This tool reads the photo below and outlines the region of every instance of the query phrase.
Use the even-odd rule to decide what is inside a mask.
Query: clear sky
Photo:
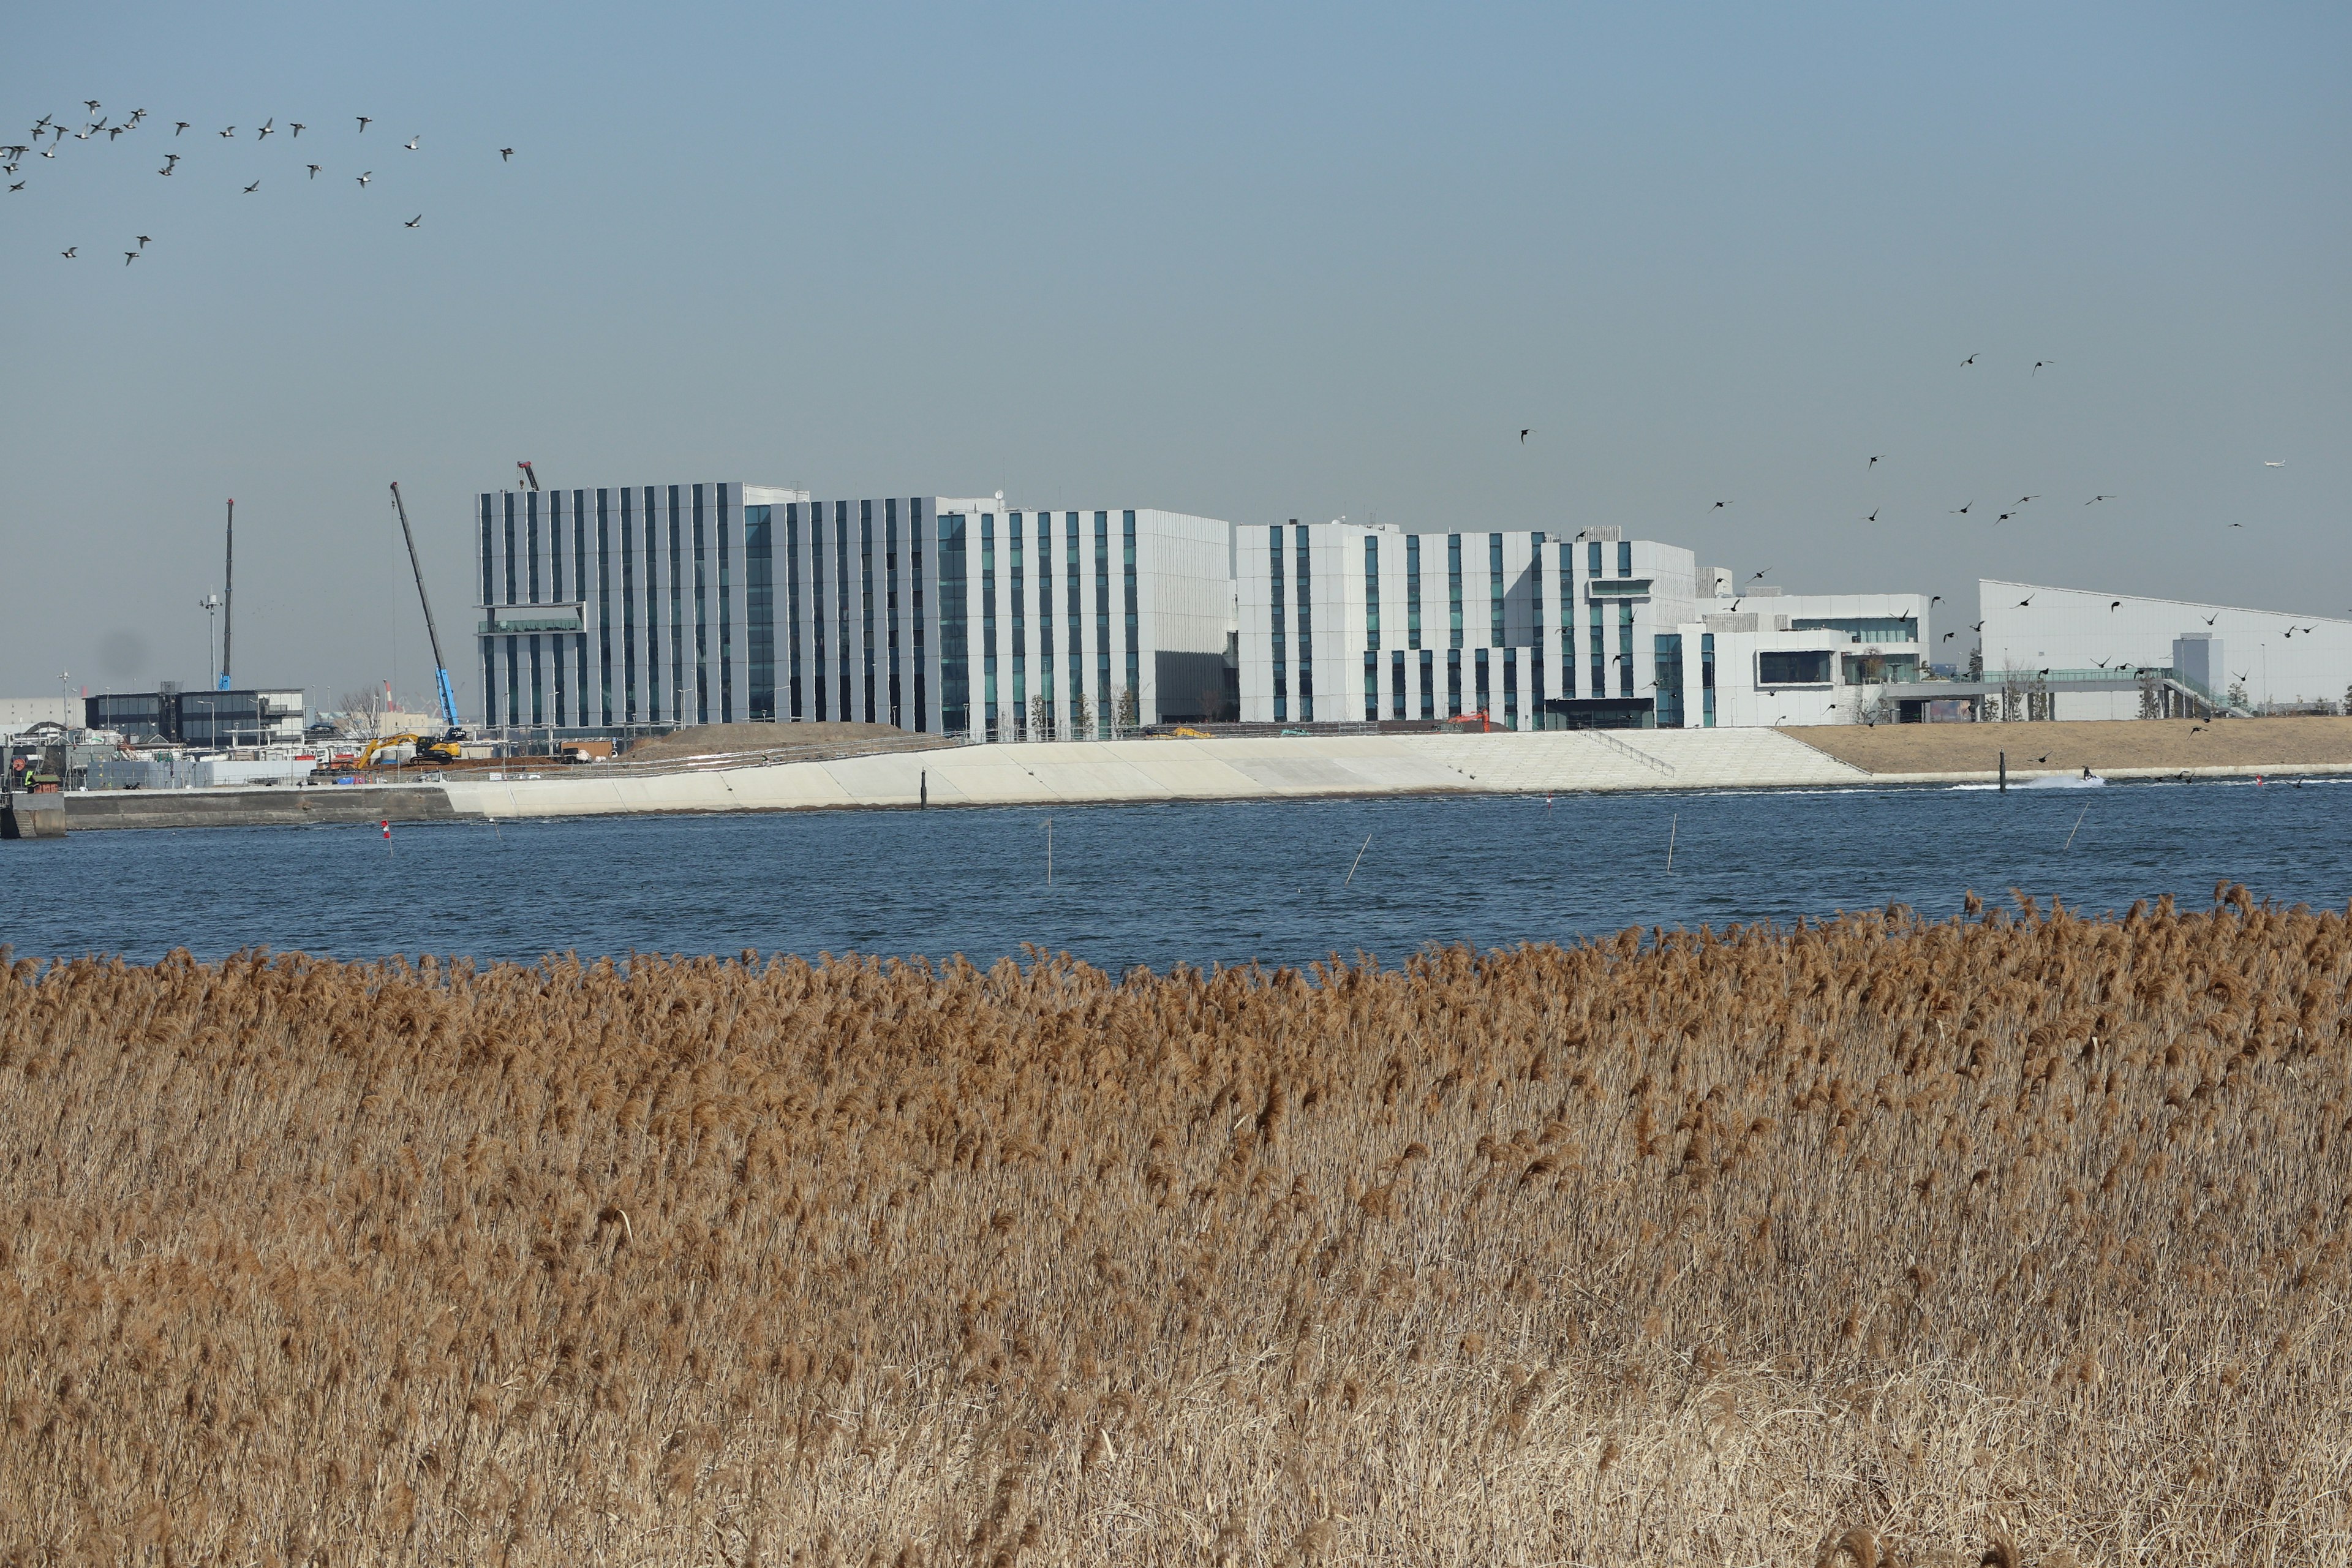
[[[1618,525],[1798,589],[1940,592],[1943,630],[1972,621],[1978,574],[2352,615],[2347,521],[2352,11],[2324,5],[1046,6],[497,5],[423,4],[11,6],[0,20],[0,132],[149,110],[137,131],[23,155],[0,204],[0,696],[205,679],[204,594],[219,586],[222,500],[238,500],[238,682],[303,684],[318,706],[386,676],[421,704],[430,671],[385,481],[407,496],[463,701],[473,704],[467,504],[528,457],[551,486],[741,479],[846,496],[1005,492],[1025,505],[1153,505],[1246,521],[1350,516],[1427,529]]]

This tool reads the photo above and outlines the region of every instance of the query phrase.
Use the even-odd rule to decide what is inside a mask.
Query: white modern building
[[[1413,533],[1388,525],[1292,522],[1236,530],[1239,706],[1243,720],[1296,725],[1459,719],[1507,729],[1699,727],[1836,722],[1896,713],[1886,693],[1923,674],[1929,633],[1921,595],[1794,596],[1769,587],[1736,595],[1729,572],[1717,568],[1702,583],[1692,552],[1600,527],[1561,536],[1537,531]]]
[[[24,698],[0,698],[0,735],[12,735],[41,723],[54,723],[69,728],[81,723],[81,700],[62,696]]]
[[[2247,711],[2344,704],[2352,694],[2352,620],[1990,579],[1979,582],[1984,680],[2046,692],[2046,716],[2062,719],[2124,719],[2139,717],[2162,698],[2161,684],[2169,679],[2222,707]],[[2118,671],[2132,679],[2119,685],[2113,678]]]
[[[478,498],[479,653],[486,722],[583,731],[741,721],[870,721],[918,731],[1009,739],[1109,731],[1112,726],[1215,716],[1225,697],[1230,525],[1152,509],[1008,510],[999,497],[814,500],[807,491],[718,482],[557,491],[487,491]]]

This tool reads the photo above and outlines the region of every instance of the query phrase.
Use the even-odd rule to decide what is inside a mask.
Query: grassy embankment
[[[0,1554],[8,1563],[1810,1563],[1826,1537],[1867,1531],[1908,1561],[1976,1563],[1990,1540],[2014,1539],[2027,1563],[2336,1563],[2347,1553],[2347,1197],[2352,1147],[2344,1005],[2352,941],[2344,918],[2256,908],[2104,922],[2032,914],[1930,925],[1870,915],[1812,930],[1425,960],[1406,970],[1112,979],[1085,969],[680,962],[476,970],[238,959],[218,965],[17,964],[0,994]]]
[[[2352,718],[2294,717],[2222,721],[2200,725],[2189,721],[2055,721],[1994,724],[1899,724],[1790,727],[1781,732],[1867,772],[1885,774],[1994,772],[2004,750],[2011,773],[2076,772],[2086,766],[2100,773],[2128,769],[2179,770],[2221,768],[2247,771],[2321,764],[2352,764]]]

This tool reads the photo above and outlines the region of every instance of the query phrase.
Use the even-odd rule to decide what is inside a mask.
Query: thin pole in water
[[[1999,790],[2002,793],[2006,793],[2007,784],[2006,755],[2004,750],[1999,753]]]
[[[1678,832],[1678,813],[1670,820],[1670,838],[1668,854],[1666,859],[1666,871],[1671,872],[1676,836]]]
[[[2071,849],[2071,845],[2084,819],[2087,815],[2087,804],[2078,816],[2077,822],[2071,831],[2063,849]]]
[[[1051,887],[1053,868],[1052,826],[1053,818],[1049,816],[1044,823],[1046,836],[1046,886]]]
[[[1363,845],[1360,848],[1358,855],[1351,863],[1350,871],[1343,881],[1343,888],[1352,883],[1352,877],[1369,846],[1372,835],[1369,833]]]

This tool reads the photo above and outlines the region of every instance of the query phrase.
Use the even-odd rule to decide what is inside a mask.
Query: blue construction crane
[[[433,658],[441,717],[446,727],[445,742],[455,742],[464,739],[451,679],[442,656],[413,536],[396,480],[391,484],[391,495],[402,528],[420,597]],[[419,747],[420,761],[427,748]]]

